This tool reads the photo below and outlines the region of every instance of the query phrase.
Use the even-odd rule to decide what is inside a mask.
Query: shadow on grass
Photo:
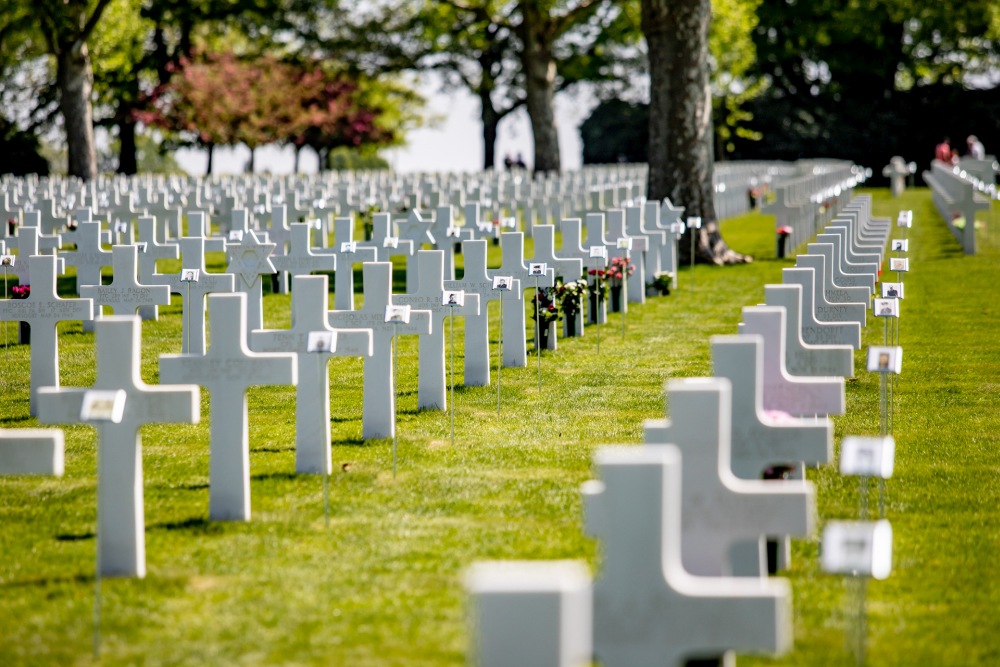
[[[153,524],[149,525],[147,529],[148,530],[189,531],[194,534],[219,534],[223,532],[223,526],[222,522],[214,522],[202,516],[198,516],[176,521]]]
[[[296,473],[282,472],[274,472],[270,473],[264,473],[253,475],[251,475],[251,479],[256,480],[296,480],[301,476]]]
[[[20,588],[41,586],[42,587],[64,584],[94,584],[95,574],[90,574],[78,574],[70,576],[56,577],[47,577],[8,582],[0,586],[0,589]]]
[[[346,439],[340,439],[334,442],[332,442],[332,446],[349,446],[353,447],[364,446],[368,442],[372,442],[357,438],[348,438]]]
[[[281,447],[277,446],[270,446],[268,447],[255,447],[250,449],[250,451],[256,453],[260,452],[271,453],[281,453],[290,452],[295,450],[294,446]]]
[[[55,536],[55,540],[62,542],[70,542],[88,540],[95,538],[95,532],[86,532],[88,533],[73,534],[69,533],[59,534]]]

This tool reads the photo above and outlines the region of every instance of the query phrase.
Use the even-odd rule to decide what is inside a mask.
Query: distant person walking
[[[979,160],[985,160],[985,148],[975,135],[971,135],[967,137],[967,154],[969,158]]]
[[[952,163],[952,149],[949,137],[945,136],[942,141],[942,142],[937,145],[935,149],[935,159],[947,163]]]

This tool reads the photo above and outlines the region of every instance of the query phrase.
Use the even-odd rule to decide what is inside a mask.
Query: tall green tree
[[[8,0],[0,20],[0,43],[9,43],[16,39],[29,46],[24,55],[45,55],[51,57],[55,65],[54,89],[66,136],[67,152],[67,173],[89,181],[96,176],[97,168],[93,121],[93,71],[88,42],[92,36],[111,0]]]

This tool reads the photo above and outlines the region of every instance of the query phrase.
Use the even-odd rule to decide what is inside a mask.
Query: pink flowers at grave
[[[11,288],[11,292],[14,299],[27,299],[30,295],[30,285],[16,285]]]

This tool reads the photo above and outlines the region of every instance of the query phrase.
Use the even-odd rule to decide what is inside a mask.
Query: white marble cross
[[[879,264],[855,264],[847,260],[843,253],[842,238],[835,234],[818,234],[815,238],[815,243],[820,246],[833,245],[832,253],[826,256],[828,264],[832,269],[833,280],[836,284],[851,287],[867,287],[873,290],[878,277],[879,269]]]
[[[854,349],[861,349],[861,325],[857,322],[822,322],[817,319],[815,304],[815,270],[806,268],[784,268],[782,272],[783,284],[801,286],[801,296],[802,338],[807,343],[815,345],[849,345]]]
[[[584,278],[583,261],[580,257],[572,258],[565,258],[556,255],[555,246],[555,227],[551,225],[535,225],[533,229],[534,247],[534,256],[528,260],[528,263],[544,263],[553,268],[554,274],[558,277],[562,277],[565,282],[572,282]],[[582,336],[584,329],[584,308],[582,303],[580,308],[573,317],[575,318],[575,325],[572,329],[575,336]],[[568,326],[563,330],[569,330]]]
[[[796,416],[832,415],[843,414],[846,408],[845,379],[841,376],[796,376],[789,373],[785,361],[786,312],[784,308],[772,306],[755,306],[743,308],[743,320],[749,324],[747,328],[760,333],[764,349],[763,396],[763,405],[766,410],[777,410]]]
[[[132,245],[113,246],[113,282],[108,285],[86,285],[81,288],[81,296],[93,299],[95,307],[95,316],[100,316],[102,306],[108,305],[115,315],[135,315],[137,310],[145,306],[169,305],[170,301],[170,288],[164,285],[142,285],[137,279],[139,247]]]
[[[805,342],[803,335],[802,308],[802,286],[797,284],[765,285],[765,305],[783,307],[786,312],[786,365],[789,372],[794,375],[807,376],[831,376],[854,377],[854,365],[853,348],[848,345],[815,345]],[[748,329],[745,333],[759,333]]]
[[[263,329],[262,275],[274,274],[277,270],[269,258],[276,244],[261,240],[253,230],[246,230],[238,243],[227,244],[228,267],[226,272],[235,276],[235,291],[247,295],[247,304],[246,311],[248,319],[247,325],[249,330]]]
[[[430,311],[431,329],[430,334],[419,337],[418,360],[418,409],[446,410],[445,320],[452,314],[468,317],[479,316],[479,295],[467,294],[463,306],[449,306],[442,303],[442,294],[444,290],[444,252],[440,250],[418,250],[416,259],[417,289],[414,294],[393,295],[392,300],[395,305],[408,305],[415,309]]]
[[[354,273],[354,264],[377,261],[380,250],[374,247],[364,247],[355,242],[353,237],[354,229],[354,218],[334,218],[334,247],[330,252],[336,259],[338,268],[346,266],[344,270],[337,270],[335,275],[334,294],[334,306],[336,310],[354,310],[354,296],[355,292]]]
[[[729,650],[784,652],[792,643],[791,588],[786,580],[692,576],[682,564],[682,551],[687,539],[682,526],[683,492],[688,486],[686,460],[683,486],[681,453],[674,446],[599,448],[594,457],[600,480],[583,485],[586,532],[602,541],[601,571],[593,586],[594,649],[598,663],[610,667],[661,665],[667,667],[682,667],[687,659],[716,657]]]
[[[62,476],[64,472],[64,435],[62,429],[0,429],[0,475],[35,475]]]
[[[728,379],[732,387],[731,469],[740,479],[759,480],[767,467],[802,463],[811,466],[817,466],[831,461],[833,449],[833,425],[829,419],[803,419],[766,412],[764,404],[764,355],[763,342],[759,336],[741,335],[737,336],[714,336],[711,340],[713,376]]]
[[[648,202],[643,206],[631,206],[625,208],[625,229],[629,236],[646,236],[649,247],[643,258],[644,272],[647,280],[650,280],[663,270],[663,256],[674,245],[672,236],[658,226],[659,206],[654,202]]]
[[[38,389],[48,386],[59,387],[58,323],[63,321],[92,320],[94,316],[94,307],[92,299],[64,299],[58,296],[56,289],[56,257],[47,255],[38,255],[26,259],[32,265],[32,281],[29,298],[0,300],[0,321],[25,321],[31,326],[31,362],[30,415],[38,415]]]
[[[12,267],[9,267],[10,274],[18,277],[20,285],[31,285],[29,257],[41,254],[39,245],[40,237],[40,230],[36,227],[21,227],[17,232],[17,259]],[[60,275],[65,272],[65,261],[60,257],[57,261],[57,271]],[[58,235],[51,237],[54,248],[61,248],[61,239]]]
[[[622,298],[622,310],[627,310],[627,303],[645,303],[646,276],[645,271],[645,255],[650,251],[650,243],[646,236],[634,236],[626,231],[626,212],[620,208],[607,211],[607,240],[609,244],[609,256],[622,258],[635,267],[632,275],[627,277],[625,288],[627,292],[627,298]]]
[[[271,211],[271,221],[269,225],[260,229],[267,235],[268,241],[276,245],[271,255],[271,262],[280,257],[285,257],[291,249],[292,234],[291,229],[287,221],[287,208],[283,206],[274,206]],[[289,274],[287,270],[282,270],[276,263],[277,273],[272,280],[276,287],[276,293],[284,294],[288,293],[288,282]],[[308,241],[305,255],[308,254]]]
[[[815,511],[815,495],[811,484],[800,480],[749,480],[736,477],[731,466],[732,391],[729,379],[716,377],[669,381],[667,391],[672,420],[647,420],[645,427],[646,445],[674,444],[681,450],[685,483],[682,488],[682,506],[683,526],[681,539],[682,563],[689,573],[705,576],[726,576],[734,573],[766,575],[765,537],[777,535],[808,535],[813,528]],[[733,547],[754,540],[759,548],[752,554],[739,553],[737,557],[751,559],[746,564],[734,558]]]
[[[161,259],[177,259],[181,256],[178,243],[161,243],[158,239],[157,223],[156,218],[149,216],[140,216],[137,221],[140,250],[138,258],[138,270],[139,282],[145,285],[160,285],[164,284],[157,279],[156,262]],[[144,320],[158,320],[158,305],[149,305],[139,307],[139,315]]]
[[[143,577],[146,572],[141,441],[140,427],[154,423],[197,423],[199,419],[199,390],[197,386],[162,387],[145,385],[140,376],[141,321],[136,317],[109,317],[96,322],[97,360],[96,380],[92,388],[69,388],[43,387],[39,393],[39,422],[48,424],[91,423],[98,430],[98,569],[103,576]],[[85,418],[84,408],[93,390],[124,393],[124,410],[119,422],[104,419]]]
[[[68,266],[76,267],[76,290],[78,295],[82,294],[81,289],[84,285],[100,285],[102,268],[112,266],[112,251],[104,249],[102,244],[105,234],[101,230],[101,222],[83,221],[78,224],[76,231],[63,233],[63,241],[74,243],[76,247],[76,252],[64,252],[62,256]]]
[[[182,257],[182,268],[180,273],[156,275],[157,283],[169,286],[172,293],[181,294],[183,299],[182,312],[182,353],[204,355],[206,347],[205,314],[205,296],[210,293],[232,293],[235,288],[235,277],[231,274],[209,273],[206,268],[205,259],[205,246],[206,240],[202,237],[184,237],[178,241]],[[182,281],[185,273],[192,270],[198,272],[198,281]]]
[[[411,310],[409,324],[385,322],[385,310],[392,302],[392,264],[388,262],[373,262],[364,264],[363,271],[364,304],[360,310],[348,311],[329,311],[328,322],[331,327],[368,329],[372,331],[373,347],[373,356],[366,358],[364,364],[363,439],[390,438],[395,434],[395,390],[393,369],[392,340],[395,335],[416,334],[428,335],[431,331],[431,319],[429,311]]]
[[[502,362],[504,367],[525,367],[527,363],[526,316],[523,305],[523,292],[530,288],[534,290],[536,279],[539,287],[552,287],[554,283],[555,273],[553,268],[547,268],[544,276],[532,276],[524,259],[524,232],[503,232],[501,236],[501,267],[487,272],[491,277],[496,275],[509,276],[520,282],[520,292],[511,300],[518,305],[505,311],[503,326],[503,358]]]
[[[488,324],[488,302],[501,299],[502,292],[493,289],[491,279],[487,274],[487,241],[479,239],[463,242],[464,266],[463,277],[459,280],[445,282],[445,289],[464,291],[467,299],[470,295],[479,295],[479,315],[465,317],[465,360],[464,385],[469,386],[490,386],[490,352]],[[511,291],[511,300],[523,309],[522,301],[515,301],[522,293],[519,282]]]
[[[807,245],[808,255],[796,255],[796,268],[812,268],[816,273],[817,293],[821,290],[825,297],[825,300],[832,304],[848,303],[861,304],[868,308],[872,291],[869,287],[842,287],[834,283],[832,273],[827,266],[826,255],[833,252],[832,245],[825,254],[816,244],[811,243]]]
[[[251,386],[268,385],[295,385],[297,381],[295,355],[291,353],[254,353],[247,346],[246,294],[214,294],[208,297],[212,344],[205,355],[160,355],[160,379],[162,384],[192,384],[205,387],[210,392],[210,519],[220,521],[250,521],[250,497],[248,411],[246,392]]]
[[[474,637],[470,649],[470,663],[482,667],[539,666],[554,667],[580,667],[591,664],[593,653],[592,583],[586,564],[574,561],[495,561],[474,563],[466,575],[466,587],[470,594],[470,635]]]
[[[204,239],[204,252],[225,252],[226,248],[226,239],[221,237],[213,237],[210,233],[210,222],[205,212],[201,211],[188,211],[187,218],[188,216],[186,237],[199,238]]]
[[[338,264],[337,258],[330,249],[318,249],[312,247],[312,233],[314,229],[313,222],[296,222],[290,224],[290,246],[288,251],[284,256],[271,257],[271,262],[282,277],[279,281],[279,292],[283,293],[287,292],[287,284],[282,292],[282,285],[288,275],[295,276],[304,276],[316,271],[336,271]]]
[[[292,352],[297,354],[296,417],[296,472],[302,474],[327,474],[331,471],[330,392],[328,361],[332,356],[372,356],[372,332],[366,329],[334,329],[328,325],[328,277],[324,275],[314,276],[294,276],[291,309],[291,329],[250,331],[250,348],[256,352]],[[309,336],[318,332],[329,333],[334,344],[321,351],[309,347]]]

